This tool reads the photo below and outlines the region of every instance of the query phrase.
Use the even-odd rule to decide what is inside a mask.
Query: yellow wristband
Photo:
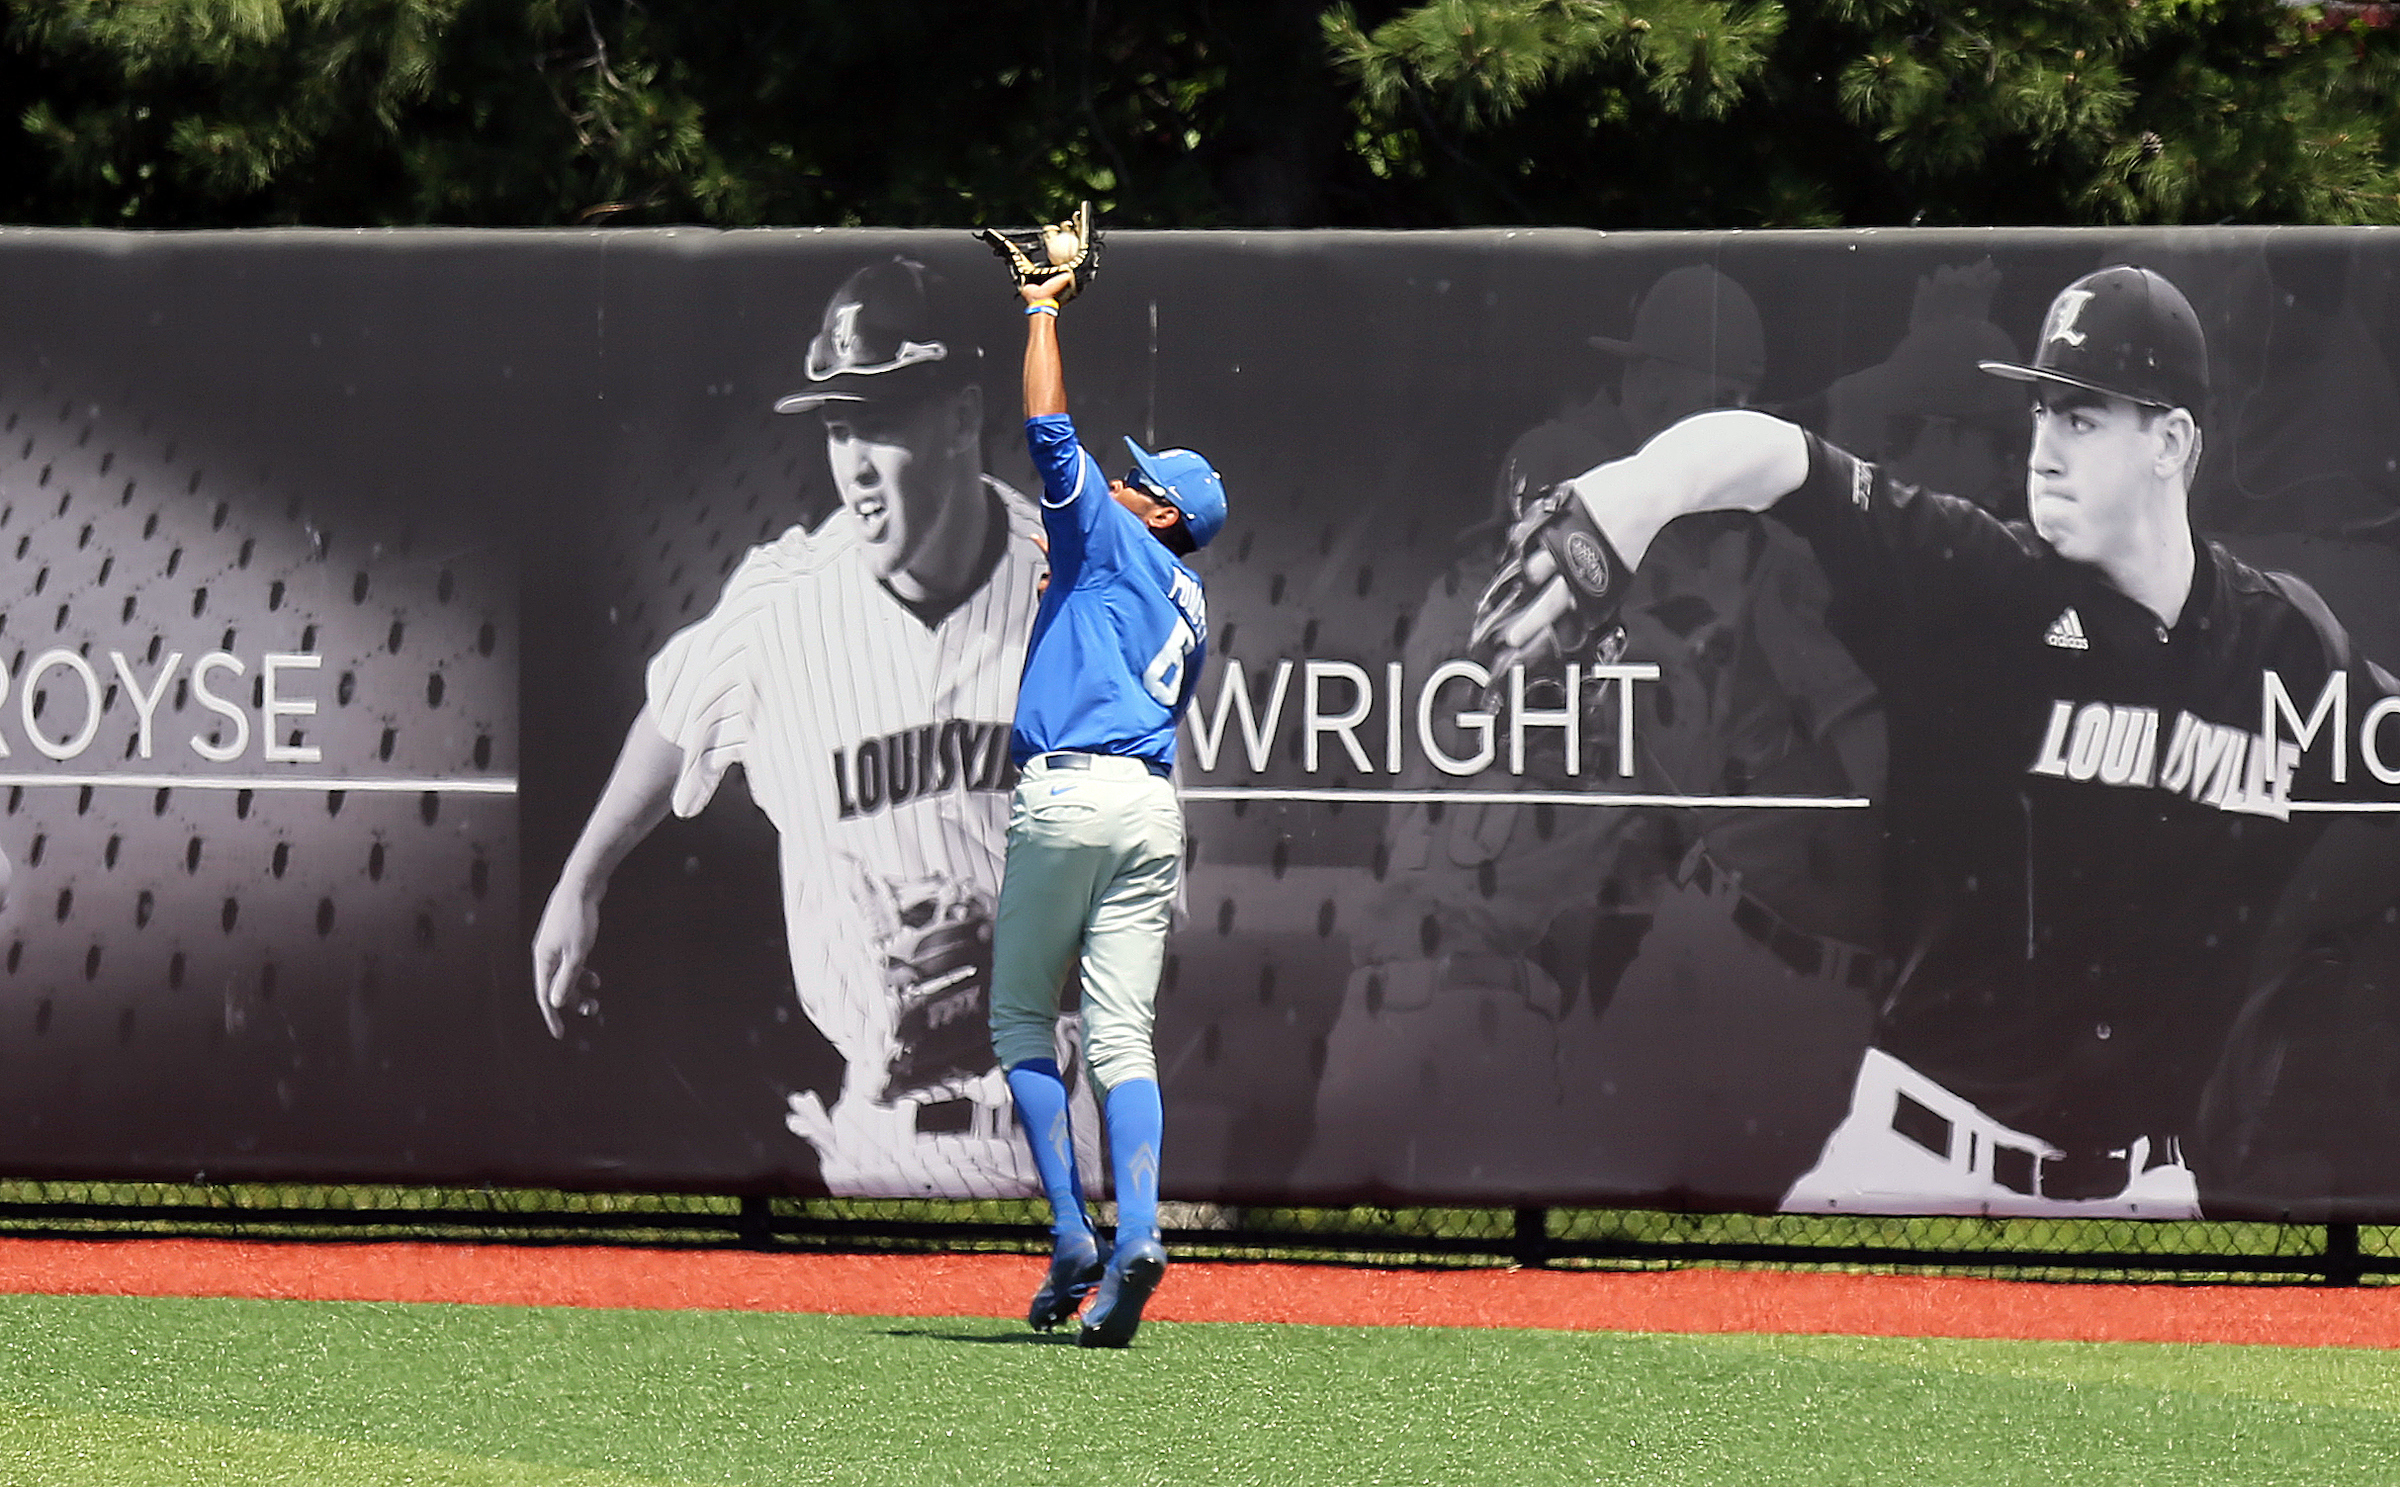
[[[1059,308],[1056,300],[1045,300],[1029,301],[1025,312],[1029,315],[1040,314],[1057,315]]]

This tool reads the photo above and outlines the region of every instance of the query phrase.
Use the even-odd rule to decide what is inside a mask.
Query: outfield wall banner
[[[2166,232],[1115,234],[1100,278],[1061,318],[1071,408],[1087,446],[1113,470],[1126,438],[1205,451],[1225,474],[1232,517],[1199,559],[1212,630],[1178,772],[1191,845],[1158,1014],[1170,1199],[1308,1203],[1638,1204],[1696,1209],[2400,1219],[2400,699],[2382,662],[2400,660],[2400,254],[2368,231],[2215,229]],[[1022,321],[990,254],[960,231],[0,233],[0,539],[15,567],[0,607],[0,1172],[24,1176],[395,1181],[963,1197],[1034,1191],[982,1022],[1010,787],[1009,717],[1044,566],[1017,408]],[[1522,520],[1564,491],[1633,562],[1615,609],[1514,670],[1471,641]],[[1096,1122],[1071,1020],[1061,1033],[1087,1147]]]

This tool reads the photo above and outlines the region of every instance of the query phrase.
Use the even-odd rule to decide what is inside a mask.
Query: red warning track
[[[1678,1332],[1822,1333],[2105,1341],[2210,1342],[2400,1348],[2400,1286],[2337,1290],[2262,1286],[2125,1286],[1703,1270],[1639,1273],[1572,1271],[1401,1271],[1265,1264],[1180,1263],[1147,1310],[1152,1320]],[[189,1240],[83,1242],[0,1240],[0,1292],[419,1302],[658,1309],[715,1309],[910,1316],[1019,1316],[1043,1266],[1036,1257],[983,1255],[865,1256],[410,1244],[298,1245]]]

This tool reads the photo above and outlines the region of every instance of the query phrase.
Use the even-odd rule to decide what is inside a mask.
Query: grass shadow
[[[918,1328],[887,1328],[883,1335],[894,1338],[982,1344],[1055,1346],[1073,1346],[1076,1341],[1076,1333],[1070,1329],[1047,1333],[1021,1331],[996,1334],[974,1334]]]

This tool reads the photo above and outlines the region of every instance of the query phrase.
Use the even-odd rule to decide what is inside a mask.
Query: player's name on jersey
[[[153,640],[139,656],[109,649],[97,664],[76,649],[54,648],[17,660],[13,677],[8,662],[0,662],[0,758],[16,758],[20,746],[62,764],[92,753],[110,761],[150,760],[189,752],[213,764],[229,764],[250,755],[269,763],[318,763],[323,752],[290,722],[315,716],[322,657],[312,653],[268,653],[248,659],[226,650],[210,650],[191,656]]]
[[[956,789],[987,792],[1013,790],[1017,776],[1009,758],[1010,723],[952,719],[901,730],[834,749],[831,758],[841,819],[851,819]]]
[[[1532,756],[1570,776],[1610,774],[1629,778],[1635,773],[1638,686],[1661,678],[1656,662],[1556,666],[1532,673],[1515,666],[1498,676],[1473,661],[1452,658],[1416,678],[1399,661],[1385,664],[1380,677],[1356,662],[1334,659],[1279,660],[1257,691],[1240,659],[1226,659],[1214,699],[1198,695],[1185,719],[1193,760],[1203,773],[1218,770],[1232,722],[1253,773],[1289,752],[1277,746],[1296,734],[1303,770],[1399,774],[1420,760],[1446,775],[1467,777],[1498,768],[1523,776]]]
[[[2349,783],[2349,744],[2355,736],[2358,758],[2377,782],[2400,786],[2400,772],[2381,743],[2382,726],[2400,714],[2400,698],[2378,698],[2361,716],[2356,734],[2351,733],[2347,674],[2335,673],[2305,712],[2295,704],[2277,672],[2262,675],[2262,724],[2255,732],[2181,712],[2164,729],[2158,708],[2067,699],[2053,700],[2041,744],[2028,771],[2034,775],[2124,788],[2161,789],[2225,811],[2288,819],[2293,805],[2291,786],[2301,763],[2312,749],[2324,752],[2327,778],[2336,786]]]

